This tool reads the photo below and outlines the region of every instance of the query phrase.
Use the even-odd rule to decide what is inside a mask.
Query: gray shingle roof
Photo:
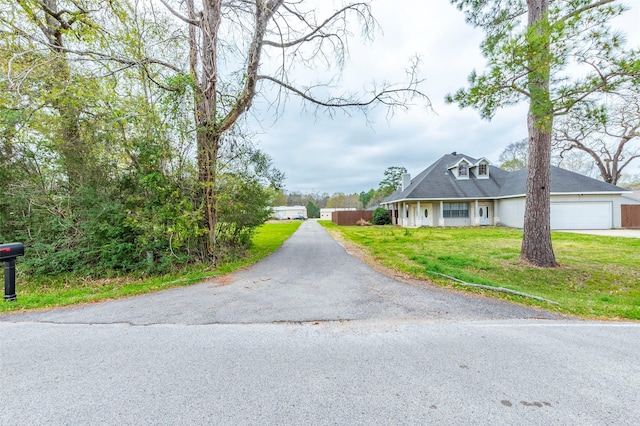
[[[456,199],[499,198],[526,194],[527,169],[509,172],[494,166],[489,166],[489,179],[478,179],[470,169],[469,174],[469,179],[457,179],[448,168],[464,158],[473,164],[477,163],[478,159],[460,153],[445,155],[411,180],[411,184],[403,190],[399,190],[390,195],[384,202],[390,202],[407,199]],[[563,169],[552,166],[551,173],[551,193],[625,192],[625,189]]]

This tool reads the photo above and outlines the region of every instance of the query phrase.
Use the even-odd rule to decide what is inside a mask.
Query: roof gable
[[[484,163],[488,165],[491,165],[491,162],[487,159],[485,157],[481,157],[475,162],[474,166],[476,166],[482,163]]]
[[[473,162],[463,156],[464,157],[460,159],[456,162],[447,168],[450,170],[459,167],[460,164],[464,162],[465,163],[469,166],[473,166]]]
[[[465,179],[463,180],[469,179],[470,170],[473,166],[473,162],[463,156],[462,158],[455,163],[448,167],[448,169],[455,178],[460,180]],[[454,152],[453,156],[457,155]]]

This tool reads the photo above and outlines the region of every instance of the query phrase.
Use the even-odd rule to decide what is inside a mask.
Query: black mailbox
[[[4,244],[0,245],[0,260],[6,260],[20,256],[24,256],[24,245],[21,243],[11,243],[9,244]]]
[[[14,301],[17,299],[15,287],[15,261],[16,257],[24,255],[24,245],[21,243],[12,243],[8,244],[4,244],[0,245],[0,261],[4,261],[4,279],[5,283],[4,290],[4,301]]]

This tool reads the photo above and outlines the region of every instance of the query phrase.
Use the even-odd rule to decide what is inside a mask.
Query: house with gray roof
[[[381,203],[391,212],[393,223],[407,227],[436,226],[467,226],[492,225],[523,228],[524,218],[527,170],[507,171],[494,166],[485,158],[475,158],[456,152],[443,156],[415,177],[405,174],[400,188]],[[620,228],[622,195],[630,191],[574,172],[551,166],[551,229],[601,229]]]

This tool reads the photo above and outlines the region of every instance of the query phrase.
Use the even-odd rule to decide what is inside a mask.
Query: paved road
[[[318,224],[307,221],[280,250],[257,265],[232,276],[199,285],[116,301],[51,311],[0,316],[0,424],[427,424],[634,424],[640,416],[640,327],[633,323],[603,323],[578,321],[497,301],[451,293],[435,288],[405,284],[381,275],[347,254]]]

